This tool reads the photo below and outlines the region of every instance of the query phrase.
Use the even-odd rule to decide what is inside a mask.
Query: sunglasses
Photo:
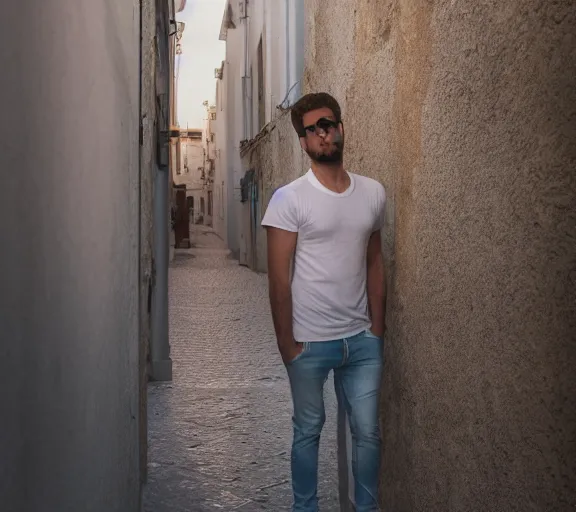
[[[304,127],[304,134],[310,133],[314,133],[319,134],[318,129],[325,133],[327,133],[332,129],[337,128],[339,123],[335,121],[325,118],[320,118],[315,124]]]

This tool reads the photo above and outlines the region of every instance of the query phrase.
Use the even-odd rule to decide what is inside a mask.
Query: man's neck
[[[341,193],[346,191],[350,185],[350,178],[344,168],[343,164],[339,163],[334,165],[328,165],[316,162],[312,162],[311,167],[314,174],[318,180],[323,186],[332,191],[337,193]]]

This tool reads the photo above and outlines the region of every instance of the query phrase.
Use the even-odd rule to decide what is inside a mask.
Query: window
[[[209,114],[209,119],[215,121],[216,119],[216,114],[217,113],[213,112]]]

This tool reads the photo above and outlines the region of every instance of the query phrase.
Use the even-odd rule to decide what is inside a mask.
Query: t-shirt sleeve
[[[379,183],[377,188],[376,207],[375,219],[373,229],[373,231],[378,231],[383,229],[385,221],[386,199],[386,193],[384,187]]]
[[[266,210],[265,214],[262,220],[262,226],[267,227],[273,227],[293,232],[297,232],[299,228],[298,207],[295,194],[291,190],[284,187],[277,190],[273,195]]]

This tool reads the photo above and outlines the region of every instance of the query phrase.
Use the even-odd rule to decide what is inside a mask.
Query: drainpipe
[[[165,105],[167,106],[164,118],[157,120],[162,124],[156,135],[161,138],[158,145],[160,153],[164,151],[164,155],[158,155],[154,187],[153,207],[154,251],[154,267],[153,271],[154,279],[151,322],[151,361],[150,378],[155,381],[172,381],[172,361],[170,357],[170,349],[168,331],[168,273],[169,251],[169,194],[170,174],[171,170],[169,164],[171,147],[170,149],[171,98],[170,89],[172,68],[171,63],[170,40],[175,36],[170,35],[170,15],[175,12],[175,1],[171,1],[172,12],[165,16],[164,25],[167,30],[166,41],[168,45],[168,74],[162,77],[166,87]],[[164,33],[159,36],[164,38]]]
[[[248,116],[252,116],[252,114],[249,103],[249,99],[251,91],[249,95],[249,87],[252,88],[251,77],[248,77],[249,70],[248,65],[248,53],[249,36],[248,29],[249,31],[248,0],[244,0],[244,18],[243,16],[244,24],[244,75],[243,80],[244,84],[243,91],[243,106],[244,128],[244,140],[247,140],[251,138],[250,127],[251,123]]]
[[[169,227],[168,204],[169,182],[169,168],[157,168],[154,186],[154,210],[153,214],[154,234],[154,273],[155,283],[152,304],[152,313],[151,322],[152,326],[151,341],[151,379],[155,381],[172,381],[172,362],[170,356],[170,349],[168,333],[168,271],[169,249]]]
[[[285,57],[286,89],[286,99],[290,105],[290,101],[288,97],[290,93],[290,89],[291,85],[290,80],[290,45],[291,41],[290,32],[290,0],[285,0],[285,14],[286,18],[285,23],[286,36],[285,41]]]
[[[303,45],[298,45],[294,55],[295,68],[293,80],[295,80],[294,99],[297,100],[302,93],[303,84],[304,60]],[[305,11],[304,0],[298,0],[293,4],[294,14],[294,36],[296,41],[301,40],[299,39],[305,40],[305,31],[304,26],[305,22],[304,13]]]

